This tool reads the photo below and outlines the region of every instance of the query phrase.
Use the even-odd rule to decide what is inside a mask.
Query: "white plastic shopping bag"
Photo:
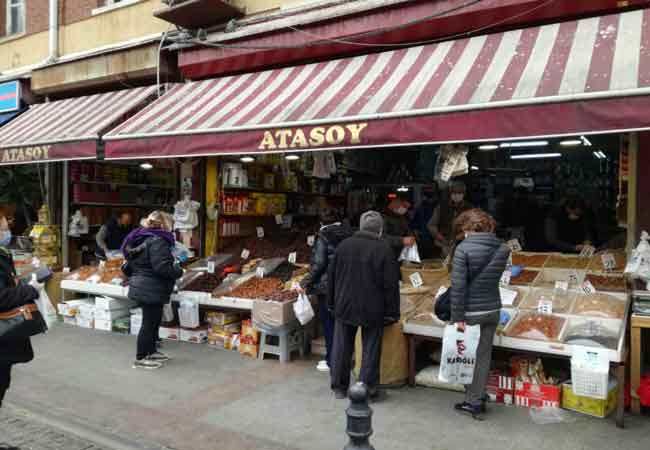
[[[443,342],[439,380],[446,383],[467,385],[472,383],[476,359],[476,352],[480,337],[480,325],[466,326],[465,331],[461,332],[458,331],[455,324],[447,324],[444,329]]]
[[[399,262],[404,260],[415,263],[421,263],[421,260],[418,249],[417,244],[411,245],[413,246],[404,247],[400,255]]]
[[[293,307],[295,315],[301,325],[305,325],[312,320],[315,314],[312,307],[311,303],[308,298],[305,294],[300,294],[297,301],[294,303]]]
[[[638,246],[633,250],[625,269],[625,273],[633,278],[640,279],[646,281],[650,281],[650,242],[649,244],[650,236],[646,231],[643,231]]]
[[[57,314],[56,310],[52,304],[47,293],[45,289],[41,289],[39,294],[39,298],[35,302],[48,328],[51,328],[57,321]]]
[[[174,313],[171,301],[163,306],[163,310],[162,321],[165,322],[173,322],[174,320]]]
[[[180,306],[178,310],[179,314],[179,319],[181,327],[188,328],[196,328],[200,326],[199,313],[199,306],[198,302],[193,299],[185,299],[181,301]]]

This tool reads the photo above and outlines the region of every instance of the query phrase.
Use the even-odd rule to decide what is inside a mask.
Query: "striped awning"
[[[157,101],[106,135],[106,157],[111,158],[248,153],[263,151],[295,151],[313,149],[489,140],[505,138],[615,131],[650,127],[650,9],[636,11],[541,26],[331,61],[177,85]]]
[[[0,113],[0,126],[4,125],[19,115],[22,111],[13,111],[15,112]]]
[[[20,164],[38,162],[83,159],[93,159],[97,157],[97,144],[102,134],[114,127],[122,120],[150,102],[156,97],[156,86],[124,90],[33,105],[25,112],[0,129],[0,164]]]

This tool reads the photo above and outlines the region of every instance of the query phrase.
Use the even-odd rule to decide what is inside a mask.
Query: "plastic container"
[[[573,305],[576,295],[575,293],[569,292],[565,292],[561,293],[557,292],[553,289],[541,288],[534,288],[519,304],[519,309],[532,310],[537,310],[540,302],[546,300],[552,302],[552,309],[553,313],[568,313]]]
[[[575,395],[599,399],[607,399],[609,380],[609,360],[606,352],[591,348],[576,347],[571,358],[571,371],[573,391]]]

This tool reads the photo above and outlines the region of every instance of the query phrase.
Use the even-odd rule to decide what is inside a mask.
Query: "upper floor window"
[[[25,32],[25,0],[7,0],[6,5],[7,9],[6,20],[6,34],[11,35],[23,33]]]

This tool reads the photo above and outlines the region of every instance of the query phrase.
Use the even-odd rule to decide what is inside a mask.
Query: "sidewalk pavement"
[[[36,360],[28,365],[16,366],[13,386],[8,394],[8,402],[17,407],[75,424],[75,429],[128,442],[130,446],[114,447],[123,450],[134,448],[163,448],[184,450],[341,450],[347,441],[345,430],[347,401],[335,400],[329,389],[327,375],[316,371],[314,361],[298,361],[283,365],[275,361],[260,361],[201,345],[166,342],[164,351],[174,357],[162,370],[146,371],[131,369],[135,348],[135,338],[60,325],[48,334],[34,339]],[[453,412],[452,404],[460,399],[459,394],[424,388],[404,388],[389,391],[389,399],[374,406],[372,443],[377,450],[448,450],[471,446],[487,450],[609,450],[613,448],[645,450],[650,437],[650,419],[627,416],[625,430],[618,430],[613,422],[574,414],[575,423],[541,426],[532,422],[526,409],[493,405],[486,421],[478,422]]]

